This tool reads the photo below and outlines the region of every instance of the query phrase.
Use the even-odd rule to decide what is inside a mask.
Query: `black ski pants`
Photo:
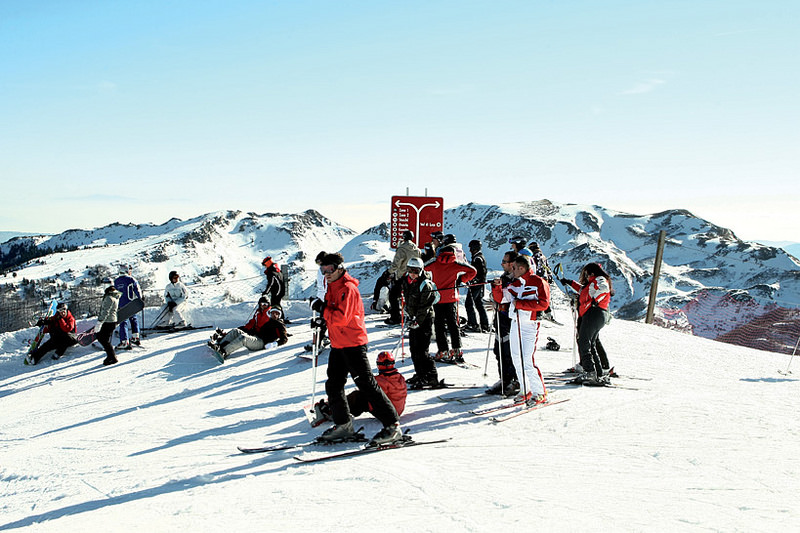
[[[603,369],[608,367],[608,360],[605,351],[600,343],[600,349],[597,348],[599,341],[599,332],[610,320],[610,313],[606,310],[596,307],[592,307],[583,314],[578,320],[578,348],[580,356],[580,363],[585,371],[596,371],[598,376],[603,376]],[[600,354],[603,354],[602,360]]]
[[[430,344],[432,335],[433,314],[428,314],[427,318],[420,322],[418,327],[413,329],[409,329],[409,347],[411,354],[411,358],[414,366],[415,374],[420,377],[431,377],[438,376],[435,364],[429,353]]]
[[[95,338],[104,349],[107,355],[107,359],[116,361],[116,355],[111,340],[113,333],[116,328],[116,323],[112,322],[103,322],[99,332],[96,333]]]
[[[506,386],[513,380],[517,380],[516,370],[511,359],[510,340],[510,336],[511,320],[507,312],[498,311],[496,317],[496,322],[495,326],[497,329],[493,351],[497,361],[499,374],[502,379],[503,385]]]
[[[402,311],[401,306],[402,282],[401,280],[395,280],[390,284],[388,301],[390,309],[390,320],[399,323],[401,320],[401,315]]]
[[[51,335],[49,339],[34,350],[31,354],[34,364],[38,363],[43,356],[51,350],[55,350],[58,357],[62,356],[69,347],[77,344],[77,340],[65,334],[55,336]]]
[[[372,373],[371,367],[367,357],[367,345],[339,348],[331,348],[329,356],[327,372],[328,377],[325,386],[333,420],[337,426],[348,422],[351,416],[345,393],[345,388],[348,374],[351,375],[363,399],[373,406],[372,413],[385,427],[397,422],[399,418],[395,409],[391,402],[377,383]]]
[[[465,301],[465,305],[468,325],[473,326],[479,325],[484,329],[488,329],[489,325],[489,319],[483,303],[484,293],[484,285],[478,285],[476,286],[468,287]]]
[[[453,350],[461,350],[461,341],[457,313],[457,308],[458,302],[452,303],[439,303],[434,305],[434,325],[437,348],[439,352],[445,352],[449,351],[447,336],[449,332]]]

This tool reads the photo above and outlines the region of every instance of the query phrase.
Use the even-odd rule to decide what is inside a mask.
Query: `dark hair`
[[[513,250],[508,250],[510,251],[505,252],[504,257],[506,256],[508,257],[508,261],[509,263],[513,263],[516,259],[518,257],[518,253],[517,252]]]
[[[331,265],[335,266],[339,268],[343,268],[344,260],[342,254],[338,253],[330,253],[325,255],[321,261],[321,265]]]
[[[409,230],[405,230],[402,235],[404,240],[410,241],[414,240],[414,235],[413,231]]]
[[[598,262],[592,262],[584,266],[581,272],[578,282],[581,285],[585,285],[588,281],[589,276],[602,277],[606,278],[607,282],[608,282],[610,294],[613,296],[614,293],[611,279],[609,275]]]
[[[328,254],[324,251],[320,251],[315,258],[315,262],[320,261],[322,261],[325,256]]]
[[[528,256],[518,254],[514,261],[515,264],[525,267],[526,269],[530,269],[531,268],[531,264]]]

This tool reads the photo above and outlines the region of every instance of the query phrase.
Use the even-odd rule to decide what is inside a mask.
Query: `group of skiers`
[[[387,325],[404,324],[407,328],[414,375],[406,381],[394,366],[394,357],[387,351],[378,356],[379,375],[373,376],[367,354],[368,339],[359,282],[346,271],[342,254],[321,252],[317,256],[317,292],[310,302],[315,317],[312,321],[314,350],[322,349],[327,335],[330,348],[325,388],[328,398],[315,406],[317,420],[330,420],[335,424],[320,435],[319,440],[335,442],[357,438],[351,418],[369,410],[384,426],[370,441],[370,446],[384,445],[404,439],[398,419],[404,408],[406,389],[443,388],[435,363],[464,364],[459,313],[459,288],[466,288],[466,331],[495,333],[494,349],[500,380],[485,392],[489,394],[515,395],[515,401],[532,405],[547,402],[547,391],[535,358],[540,321],[550,310],[550,283],[554,281],[546,259],[536,243],[526,247],[525,239],[517,237],[508,240],[513,248],[505,253],[501,264],[503,275],[487,282],[487,266],[479,239],[469,241],[470,262],[453,234],[434,233],[422,251],[416,246],[412,232],[406,231],[386,275],[378,282],[389,284]],[[579,383],[603,384],[611,367],[598,335],[610,319],[609,306],[612,288],[609,276],[597,262],[585,265],[577,282],[563,277],[558,280],[577,294],[577,337],[580,356]],[[281,301],[285,293],[285,282],[278,266],[269,256],[262,261],[268,283],[252,317],[245,325],[226,332],[217,330],[209,344],[225,357],[242,346],[252,351],[288,342]],[[141,290],[126,265],[116,280],[108,280],[98,318],[96,337],[107,353],[104,366],[118,362],[110,340],[119,320],[118,311],[129,301],[141,298]],[[62,302],[56,314],[46,322],[51,338],[31,353],[32,365],[51,349],[60,357],[68,347],[77,343],[74,318]],[[178,273],[173,271],[164,293],[165,302],[152,327],[179,327],[186,324],[178,310],[189,294]],[[120,349],[139,343],[140,330],[135,315],[120,323]],[[485,286],[490,284],[493,315],[491,322],[484,303]],[[344,396],[348,374],[352,377],[358,391]],[[431,357],[430,346],[434,333],[437,350]],[[127,333],[128,321],[132,331],[130,339]]]

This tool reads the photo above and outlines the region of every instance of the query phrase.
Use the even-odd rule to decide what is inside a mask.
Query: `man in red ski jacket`
[[[342,255],[333,252],[322,259],[320,268],[327,282],[327,289],[323,311],[331,344],[325,389],[330,403],[331,415],[335,425],[324,432],[318,439],[327,442],[335,442],[352,439],[355,435],[351,416],[344,390],[349,373],[363,397],[373,407],[372,413],[385,427],[370,440],[369,446],[389,444],[402,439],[398,415],[393,405],[378,385],[372,373],[370,364],[367,358],[367,346],[368,338],[365,323],[363,302],[358,289],[359,282],[347,273]]]
[[[438,361],[449,363],[464,363],[461,345],[460,330],[458,320],[458,307],[459,297],[457,285],[462,282],[467,283],[476,276],[477,272],[473,266],[456,258],[454,246],[447,246],[442,247],[437,257],[426,264],[425,269],[431,273],[432,280],[436,285],[440,294],[440,301],[434,305],[434,328],[438,352],[434,358]],[[449,350],[447,335],[449,331],[453,349]]]

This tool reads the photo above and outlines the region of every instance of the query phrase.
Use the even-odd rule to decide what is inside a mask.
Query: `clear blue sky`
[[[184,218],[219,209],[290,213],[311,208],[359,230],[388,219],[390,196],[405,193],[444,196],[447,208],[468,202],[493,203],[540,199],[591,204],[641,214],[679,207],[734,230],[741,238],[797,241],[800,224],[800,102],[800,2],[763,0],[617,1],[229,1],[3,0],[0,4],[0,170],[2,177],[0,229],[51,232],[122,222],[163,222],[173,216]]]

